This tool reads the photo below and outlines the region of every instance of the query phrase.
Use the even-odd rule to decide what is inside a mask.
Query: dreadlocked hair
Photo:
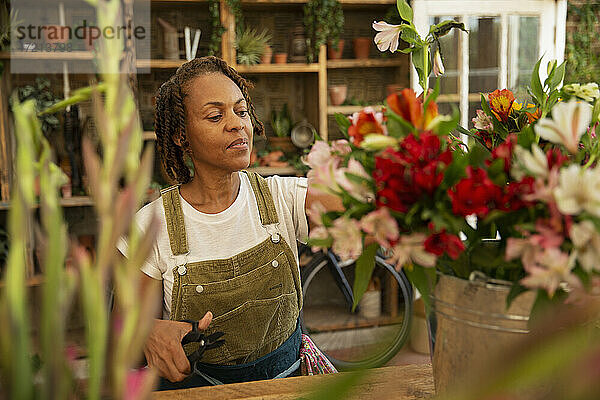
[[[186,95],[186,86],[192,79],[208,73],[221,73],[231,79],[240,89],[246,102],[253,127],[254,133],[258,135],[264,135],[264,127],[262,122],[257,118],[254,106],[249,95],[252,84],[241,76],[223,60],[213,56],[193,59],[179,67],[174,75],[160,87],[156,98],[155,117],[155,129],[157,141],[157,147],[163,167],[170,178],[176,182],[182,184],[190,182],[192,178],[190,171],[185,162],[185,155],[191,152],[185,129],[185,111],[183,101]],[[181,146],[177,145],[173,139],[180,137]]]

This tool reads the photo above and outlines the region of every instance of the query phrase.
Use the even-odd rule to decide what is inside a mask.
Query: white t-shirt
[[[245,173],[239,173],[241,182],[237,198],[228,208],[218,214],[208,214],[198,211],[179,195],[183,213],[189,253],[186,261],[191,262],[229,258],[251,248],[265,240],[270,235],[261,223],[257,205],[248,177]],[[304,243],[308,235],[308,227],[305,210],[305,201],[307,189],[307,178],[271,176],[266,179],[273,198],[279,221],[278,230],[295,255],[298,266],[298,253],[297,240]],[[145,206],[136,213],[135,220],[140,230],[144,232],[152,219],[153,214],[157,216],[159,224],[157,238],[148,257],[141,270],[152,278],[163,281],[163,318],[168,319],[170,315],[173,280],[172,269],[181,263],[181,255],[178,259],[172,255],[167,229],[162,198],[159,198]],[[127,241],[122,236],[116,246],[127,257]]]

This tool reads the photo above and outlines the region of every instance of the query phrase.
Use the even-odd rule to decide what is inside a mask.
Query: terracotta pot
[[[333,44],[330,42],[328,42],[327,51],[328,49],[328,59],[336,60],[342,58],[342,55],[345,42],[343,39],[340,39],[338,43],[338,48],[339,49],[335,50]]]
[[[286,154],[290,153],[297,152],[297,148],[292,142],[290,137],[281,137],[272,136],[268,137],[268,141],[272,149],[277,150],[281,150]]]
[[[370,50],[372,39],[368,37],[361,37],[353,39],[353,47],[355,58],[360,59],[368,59],[369,57]]]
[[[67,43],[69,39],[69,28],[65,26],[57,25],[46,25],[46,29],[44,29],[44,35],[46,43],[51,44]]]
[[[263,64],[271,64],[273,53],[272,48],[268,45],[266,45],[263,53],[261,57],[261,61],[259,61]]]
[[[288,55],[287,53],[277,53],[273,55],[274,59],[274,63],[277,64],[283,64],[287,63],[287,59]]]
[[[329,94],[331,103],[333,106],[337,106],[342,104],[345,100],[347,95],[347,85],[337,85],[335,86],[330,86],[328,89]]]
[[[386,85],[386,92],[387,96],[392,95],[390,94],[398,93],[403,89],[403,85],[397,84],[390,84]]]

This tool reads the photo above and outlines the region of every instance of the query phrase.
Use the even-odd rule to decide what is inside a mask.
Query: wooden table
[[[305,396],[317,389],[329,384],[335,384],[335,380],[347,374],[338,374],[294,377],[281,379],[233,384],[211,387],[203,387],[170,391],[154,392],[152,398],[156,400],[202,399],[219,400],[251,399],[276,400],[297,399],[301,396]],[[353,388],[350,398],[363,400],[370,399],[400,399],[404,400],[421,399],[432,397],[435,393],[431,364],[415,364],[411,365],[393,366],[367,370]]]

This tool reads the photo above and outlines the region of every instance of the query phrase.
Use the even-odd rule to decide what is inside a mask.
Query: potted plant
[[[286,102],[280,111],[273,109],[271,113],[270,123],[276,137],[269,137],[269,144],[274,148],[278,148],[286,153],[295,152],[296,148],[291,141],[290,134],[293,124],[293,122]]]
[[[256,29],[247,28],[236,36],[235,47],[237,51],[237,61],[239,64],[250,65],[255,65],[260,61],[266,47],[271,39],[271,36],[266,29],[259,33],[258,33]]]
[[[435,102],[439,92],[439,79],[433,91],[428,92],[426,82],[430,72],[429,41],[416,37],[409,48],[426,95],[418,97],[410,88],[387,96],[385,115],[367,108],[349,118],[339,114],[335,116],[348,139],[332,143],[316,142],[306,160],[313,169],[307,174],[314,189],[337,195],[342,199],[346,211],[325,213],[314,207],[311,218],[318,226],[312,230],[309,241],[313,246],[334,247],[343,259],[363,251],[356,263],[365,275],[354,282],[355,306],[367,287],[376,249],[382,246],[387,252],[389,262],[402,269],[422,294],[431,319],[437,316],[437,325],[430,326],[434,342],[433,365],[437,390],[443,390],[462,380],[466,372],[480,367],[484,356],[500,353],[529,329],[528,319],[553,302],[562,302],[568,296],[572,302],[585,296],[585,288],[600,286],[600,210],[597,206],[595,184],[600,181],[600,147],[594,138],[600,117],[600,93],[597,84],[568,85],[559,90],[565,71],[565,64],[549,63],[547,79],[542,82],[539,76],[540,61],[535,65],[529,90],[534,104],[527,106],[517,102],[509,90],[497,90],[483,97],[471,131],[458,127],[459,115],[441,116]],[[403,29],[413,30],[411,8],[400,0],[397,6],[406,24]],[[446,21],[431,27],[430,32],[446,33],[455,22]],[[472,138],[465,144],[452,133],[456,130]],[[373,240],[364,244],[368,234]]]
[[[309,0],[304,7],[304,25],[306,30],[307,50],[307,62],[310,63],[316,60],[321,45],[325,44],[329,40],[333,47],[337,48],[340,35],[343,30],[344,22],[344,17],[341,5],[337,0]]]
[[[32,85],[21,86],[16,89],[16,93],[20,103],[30,99],[36,100],[35,101],[38,112],[48,108],[58,102],[58,99],[50,89],[51,85],[49,80],[41,77],[37,77]],[[42,131],[47,138],[49,138],[51,132],[57,130],[60,124],[55,112],[37,116],[41,122]]]

